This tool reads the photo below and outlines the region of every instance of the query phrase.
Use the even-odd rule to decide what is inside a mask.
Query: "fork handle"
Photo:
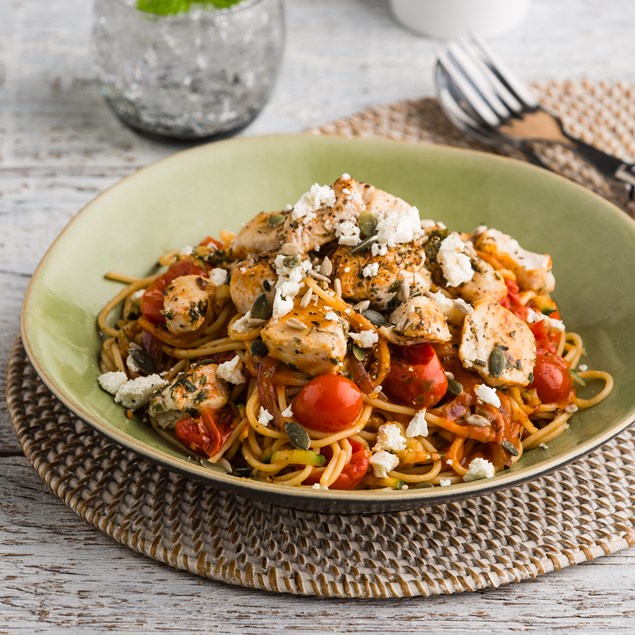
[[[631,199],[635,198],[635,164],[631,164],[624,162],[619,159],[600,150],[563,131],[565,135],[572,144],[571,149],[577,154],[598,170],[603,175],[613,179],[623,184],[626,188]]]

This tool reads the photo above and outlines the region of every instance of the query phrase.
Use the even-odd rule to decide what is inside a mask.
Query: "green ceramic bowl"
[[[474,495],[533,479],[588,452],[627,427],[635,417],[635,292],[635,223],[608,202],[556,175],[509,159],[443,147],[372,140],[353,140],[304,136],[280,136],[227,141],[188,150],[139,171],[100,195],[76,216],[51,247],[34,274],[23,306],[22,335],[30,358],[46,384],[71,409],[99,431],[149,459],[217,487],[288,506],[346,512],[389,511]],[[555,294],[568,328],[583,335],[589,367],[609,370],[615,378],[615,391],[602,405],[574,415],[570,429],[544,450],[529,451],[514,468],[493,478],[444,488],[380,492],[365,491],[343,492],[292,488],[240,479],[208,470],[162,440],[148,427],[130,419],[97,384],[99,337],[94,320],[100,308],[121,286],[103,279],[104,271],[114,270],[140,276],[148,272],[159,254],[225,228],[233,230],[259,210],[278,209],[293,201],[314,182],[329,183],[345,171],[416,204],[424,216],[441,220],[454,229],[469,230],[482,223],[512,234],[528,249],[552,254],[557,285]]]

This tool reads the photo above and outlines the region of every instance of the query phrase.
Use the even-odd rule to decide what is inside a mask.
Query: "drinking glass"
[[[125,124],[143,133],[184,140],[224,136],[235,133],[249,124],[260,112],[270,97],[281,61],[284,42],[284,21],[282,0],[245,0],[227,9],[210,8],[202,4],[186,13],[160,16],[138,10],[134,0],[95,0],[92,45],[101,93],[112,110]]]

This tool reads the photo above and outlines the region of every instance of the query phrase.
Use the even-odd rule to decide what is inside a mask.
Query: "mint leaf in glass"
[[[158,15],[165,16],[188,12],[194,5],[201,5],[221,9],[229,8],[242,0],[136,0],[136,8],[141,11]]]

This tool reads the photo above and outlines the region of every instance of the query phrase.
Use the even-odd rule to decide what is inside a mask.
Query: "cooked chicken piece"
[[[242,228],[232,241],[230,247],[230,256],[235,259],[245,258],[248,254],[256,254],[279,249],[282,243],[281,239],[288,213],[289,212],[260,212],[246,224]]]
[[[460,298],[457,299],[446,296],[443,292],[439,291],[435,293],[428,292],[428,296],[436,302],[446,319],[448,323],[454,326],[461,326],[466,316],[473,311],[472,306]]]
[[[474,244],[477,249],[493,256],[504,266],[512,271],[516,276],[518,284],[521,290],[532,290],[538,293],[551,293],[555,287],[555,279],[551,271],[552,265],[551,256],[532,252],[523,249],[515,239],[495,229],[488,229],[474,236]]]
[[[335,239],[337,226],[344,221],[350,221],[355,225],[360,213],[365,210],[373,213],[390,210],[399,212],[412,209],[408,203],[369,184],[359,182],[347,175],[343,175],[332,184],[331,189],[314,185],[298,202],[286,222],[283,242],[295,243],[305,252],[315,249]],[[359,238],[359,228],[356,234]]]
[[[466,317],[463,327],[459,351],[459,355],[464,367],[474,370],[481,375],[487,384],[494,387],[515,385],[524,386],[530,383],[530,376],[534,368],[536,357],[536,348],[535,339],[527,324],[496,302],[482,301],[475,304],[473,312]]]
[[[386,255],[373,257],[369,251],[353,253],[351,247],[340,245],[332,257],[334,278],[339,278],[342,286],[342,297],[356,301],[369,300],[374,308],[385,311],[401,287],[411,295],[428,291],[431,285],[430,273],[425,264],[425,255],[418,240],[411,243],[403,243],[387,249]]]
[[[410,298],[393,311],[390,316],[390,322],[393,326],[383,328],[382,333],[388,340],[395,344],[406,345],[428,342],[435,343],[447,342],[452,338],[444,315],[438,304],[432,299],[425,296],[418,296]]]
[[[469,250],[471,264],[474,274],[470,280],[455,288],[455,292],[463,299],[473,304],[477,302],[487,300],[498,301],[507,296],[507,287],[501,274],[494,269],[491,265],[479,257],[474,253]]]
[[[187,275],[175,278],[166,288],[164,292],[164,313],[168,330],[174,334],[181,334],[194,331],[202,326],[207,314],[210,294],[214,291],[215,287],[209,280],[197,275]]]
[[[311,302],[308,307],[302,308],[297,305],[287,314],[280,318],[271,319],[261,332],[261,336],[268,349],[270,355],[294,368],[313,376],[340,373],[347,350],[346,333],[341,319],[335,320],[335,312],[322,304],[315,306]]]
[[[275,254],[264,254],[254,256],[238,264],[232,271],[230,285],[230,295],[239,312],[244,314],[251,310],[255,300],[261,295],[265,294],[271,307],[275,293],[276,275],[274,261]]]
[[[216,410],[221,408],[227,403],[229,395],[224,383],[216,376],[217,364],[204,364],[195,367],[180,375],[170,384],[150,397],[148,404],[148,413],[151,419],[163,429],[173,429],[177,421],[193,413],[200,412],[204,407]]]

